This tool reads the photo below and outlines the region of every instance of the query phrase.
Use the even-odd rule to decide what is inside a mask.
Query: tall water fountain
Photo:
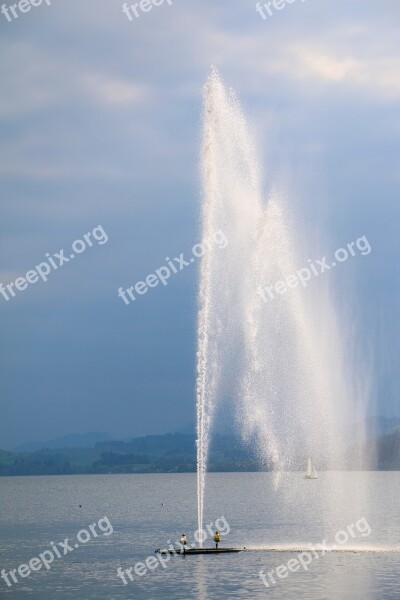
[[[202,235],[204,241],[221,229],[229,243],[223,251],[210,247],[202,259],[200,278],[198,327],[197,432],[198,528],[202,529],[208,450],[213,421],[220,399],[228,396],[233,399],[234,411],[243,439],[255,445],[260,462],[280,473],[305,466],[304,459],[310,455],[325,467],[334,468],[343,465],[346,443],[342,436],[351,415],[353,421],[361,418],[356,412],[354,391],[343,350],[343,325],[339,323],[326,275],[308,289],[300,285],[281,294],[265,292],[265,286],[286,278],[304,266],[309,266],[302,221],[295,217],[297,200],[274,189],[264,196],[258,158],[242,112],[234,93],[226,90],[213,67],[204,88],[204,111],[201,165],[203,186]]]

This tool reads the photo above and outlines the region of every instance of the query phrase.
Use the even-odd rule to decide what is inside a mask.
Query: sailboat
[[[308,459],[307,470],[305,475],[305,479],[318,479],[318,476],[315,468],[312,463],[311,458]]]

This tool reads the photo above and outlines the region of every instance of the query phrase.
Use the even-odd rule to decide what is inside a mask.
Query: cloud
[[[0,49],[2,53],[0,110],[3,154],[0,169],[3,180],[3,278],[7,283],[36,264],[45,254],[66,246],[100,222],[111,238],[104,250],[86,254],[69,269],[57,272],[48,284],[35,287],[5,307],[10,315],[5,325],[7,359],[12,367],[3,379],[10,393],[7,419],[0,424],[4,434],[13,437],[17,421],[31,438],[56,424],[42,419],[51,405],[60,416],[60,433],[65,433],[63,417],[76,418],[70,401],[85,405],[84,390],[107,374],[118,375],[118,393],[101,385],[95,394],[99,413],[113,409],[116,433],[140,411],[146,423],[164,406],[171,407],[171,421],[189,406],[190,382],[182,393],[179,385],[192,375],[195,299],[194,272],[126,312],[115,294],[118,285],[139,280],[165,257],[195,242],[199,196],[198,161],[202,85],[210,65],[216,63],[226,83],[234,87],[261,142],[271,146],[262,155],[267,178],[274,179],[283,164],[294,180],[293,204],[307,196],[307,220],[314,226],[319,209],[327,216],[326,235],[340,239],[361,230],[374,240],[374,256],[365,275],[365,296],[359,303],[374,312],[379,279],[391,281],[395,255],[399,179],[396,158],[399,152],[399,123],[400,69],[397,3],[338,0],[327,4],[314,0],[294,4],[264,23],[255,12],[255,2],[233,0],[229,3],[189,0],[162,6],[130,23],[121,12],[121,4],[98,0],[94,3],[56,2],[49,10],[28,14],[3,29]],[[55,361],[63,354],[66,374],[56,372],[50,385],[31,364]],[[21,423],[17,402],[39,407],[37,421]],[[149,383],[132,398],[132,364]],[[167,355],[174,383],[166,394],[160,374]],[[154,356],[154,340],[163,342],[163,352]],[[313,181],[310,187],[297,185],[297,176]],[[82,428],[92,428],[89,414],[81,422]],[[21,364],[31,369],[21,378]],[[320,195],[320,179],[328,193]],[[143,342],[150,348],[143,360]],[[387,304],[390,321],[395,311]],[[85,368],[91,361],[91,378]]]
[[[336,49],[307,43],[288,46],[283,57],[266,65],[266,71],[288,77],[295,81],[304,81],[315,94],[321,85],[330,84],[334,87],[347,89],[348,93],[360,92],[369,92],[369,100],[394,101],[400,98],[400,79],[397,75],[400,71],[400,58],[390,56],[371,59],[365,57],[359,58],[352,54],[354,50],[350,51],[345,57],[339,57]]]
[[[21,117],[57,107],[75,105],[77,109],[86,104],[112,108],[124,106],[131,108],[150,101],[151,97],[150,87],[140,82],[121,77],[117,77],[101,70],[101,66],[90,69],[85,65],[70,64],[62,53],[54,53],[51,57],[37,44],[26,42],[3,42],[3,51],[8,53],[9,58],[4,64],[2,73],[3,93],[0,97],[0,117],[5,118]]]
[[[92,101],[101,105],[108,105],[112,107],[124,105],[128,105],[131,109],[137,104],[149,101],[151,94],[148,86],[133,83],[120,79],[116,79],[102,73],[96,73],[90,72],[79,75],[82,88],[90,97]]]

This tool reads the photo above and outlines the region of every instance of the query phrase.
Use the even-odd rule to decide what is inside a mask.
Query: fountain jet
[[[197,361],[197,461],[198,527],[202,531],[208,453],[212,422],[220,400],[228,395],[232,399],[237,422],[244,439],[255,445],[261,464],[280,473],[290,469],[304,469],[309,456],[318,468],[337,468],[344,465],[344,435],[350,413],[355,421],[357,416],[350,406],[354,395],[343,347],[343,337],[329,284],[329,276],[325,275],[306,288],[299,284],[266,300],[259,292],[261,287],[286,279],[307,263],[309,249],[302,241],[308,237],[302,220],[294,217],[295,201],[273,187],[265,198],[263,194],[257,153],[240,106],[233,92],[225,89],[216,69],[212,68],[205,86],[201,162],[202,188],[202,239],[207,241],[217,229],[223,232],[229,244],[223,253],[210,247],[202,259],[200,270]]]

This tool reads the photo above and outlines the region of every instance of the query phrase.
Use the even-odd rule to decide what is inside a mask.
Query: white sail
[[[308,461],[307,466],[307,470],[305,476],[306,479],[317,479],[318,477],[315,467],[312,464],[311,458],[309,458]]]

